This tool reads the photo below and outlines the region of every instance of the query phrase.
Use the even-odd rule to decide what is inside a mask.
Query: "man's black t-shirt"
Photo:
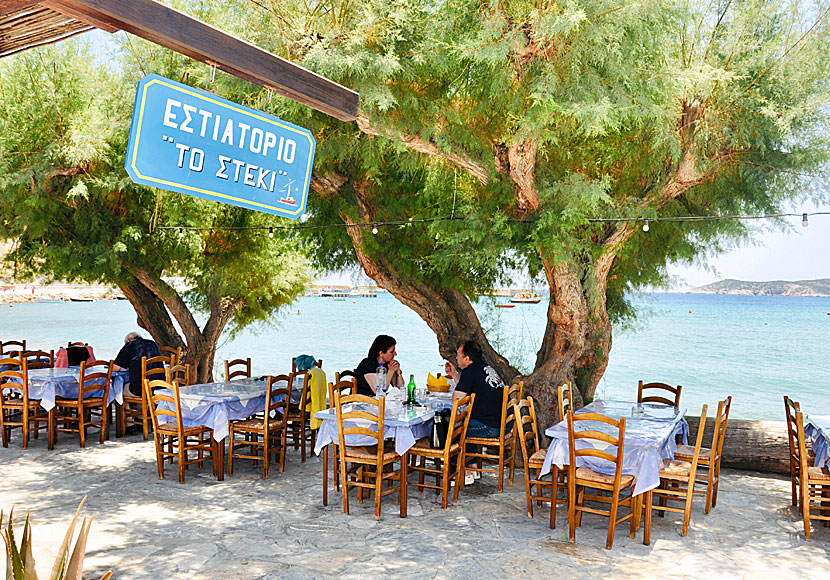
[[[379,365],[376,359],[368,358],[364,358],[359,364],[355,371],[357,387],[357,394],[365,395],[374,398],[375,394],[363,375],[376,373]]]
[[[470,364],[462,370],[456,390],[469,395],[475,393],[476,396],[470,418],[478,420],[490,427],[497,428],[501,427],[501,417],[504,383],[494,369],[482,361],[478,361]]]
[[[156,343],[151,340],[141,338],[137,338],[123,345],[113,363],[122,368],[129,369],[130,377],[129,391],[133,396],[141,396],[141,361],[143,356],[149,358],[162,355]],[[163,365],[159,363],[151,364],[149,368],[159,368]]]

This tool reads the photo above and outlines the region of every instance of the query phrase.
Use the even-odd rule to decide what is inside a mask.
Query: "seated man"
[[[456,359],[458,370],[448,363],[446,370],[457,383],[452,399],[459,399],[475,392],[476,398],[471,412],[467,431],[467,437],[498,437],[500,432],[504,382],[493,368],[483,362],[481,348],[475,341],[469,340],[458,347]],[[469,472],[465,478],[465,485],[472,482],[473,474]]]
[[[148,358],[162,356],[158,346],[154,341],[142,338],[137,332],[130,332],[125,338],[125,344],[119,352],[114,361],[113,370],[117,371],[124,369],[128,369],[130,374],[128,393],[133,396],[140,397],[142,387],[141,383],[142,375],[141,362],[143,356]],[[160,363],[156,363],[149,368],[161,368]]]

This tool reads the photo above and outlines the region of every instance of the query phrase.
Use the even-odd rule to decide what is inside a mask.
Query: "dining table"
[[[434,397],[426,396],[419,404],[403,405],[399,397],[387,397],[384,412],[384,439],[394,440],[396,453],[404,457],[417,440],[431,435],[434,416],[439,411],[452,406],[452,397]],[[331,444],[339,445],[339,436],[335,408],[330,408],[316,412],[314,416],[322,422],[319,428],[315,444],[314,452],[322,457],[323,467],[323,504],[327,506],[328,449]],[[346,445],[351,446],[376,445],[378,441],[370,436],[350,434],[346,436]],[[376,407],[362,403],[350,403],[351,409],[365,406],[367,411],[375,412]],[[347,421],[346,426],[354,426],[360,422]],[[331,459],[334,464],[335,455]]]
[[[815,458],[814,467],[830,468],[830,415],[819,415],[807,414],[804,428],[805,434],[810,440],[813,452],[815,453]]]
[[[683,444],[688,444],[688,425],[684,418],[687,409],[681,407],[620,401],[597,400],[578,410],[574,414],[599,413],[616,419],[626,418],[622,468],[623,474],[633,475],[636,480],[632,493],[636,496],[659,486],[662,460],[673,458],[677,450],[677,436],[681,438]],[[553,464],[561,468],[570,463],[567,421],[562,421],[548,428],[545,432],[551,440],[540,475],[549,473]],[[607,460],[589,456],[582,456],[577,459],[577,467],[588,467],[595,471],[613,475],[616,466]],[[578,430],[592,429],[617,436],[618,430],[609,424],[593,421],[577,423]],[[579,444],[590,445],[598,442],[581,440]]]
[[[246,419],[257,413],[264,411],[268,384],[267,379],[244,378],[221,382],[216,382],[184,386],[179,387],[182,416],[182,422],[185,427],[205,426],[211,429],[214,442],[214,470],[219,481],[224,480],[225,464],[225,441],[229,432],[229,421]],[[160,415],[158,421],[173,421],[172,417]],[[276,381],[275,387],[287,387],[286,381]],[[170,403],[160,402],[159,407],[170,409]]]

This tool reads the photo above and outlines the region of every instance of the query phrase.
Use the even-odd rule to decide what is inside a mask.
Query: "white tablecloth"
[[[436,412],[431,407],[407,407],[395,403],[387,404],[384,420],[384,439],[394,439],[396,452],[401,456],[410,449],[418,439],[429,436],[432,431],[432,420]],[[315,417],[323,421],[318,432],[315,448],[315,453],[319,455],[326,445],[339,442],[335,409],[327,409],[316,413]],[[370,436],[353,435],[347,435],[347,445],[352,446],[373,445],[378,441]],[[346,421],[346,427],[358,425],[356,422]],[[377,409],[368,406],[367,409]]]
[[[78,395],[80,374],[80,366],[72,367],[35,369],[28,370],[29,386],[29,399],[39,399],[43,408],[48,412],[55,407],[56,396],[71,399],[77,399]],[[123,403],[123,391],[125,384],[129,382],[129,371],[116,371],[112,374],[107,403],[108,405],[114,402]],[[103,395],[103,390],[90,392],[89,397],[99,397]]]
[[[805,434],[811,441],[812,448],[816,456],[814,465],[817,467],[826,467],[830,468],[830,415],[809,415],[806,417]]]
[[[632,409],[637,403],[614,401],[595,401],[575,413],[599,412],[618,420],[626,416],[623,463],[622,472],[636,477],[633,493],[637,495],[659,486],[659,473],[663,459],[672,459],[677,449],[675,437],[680,434],[685,445],[688,440],[688,426],[683,418],[686,409],[656,405],[642,405],[644,414],[632,417]],[[552,439],[541,474],[548,474],[553,463],[561,468],[570,463],[566,421],[562,421],[544,431]],[[598,472],[613,474],[616,466],[605,460],[593,457],[579,457],[578,467],[588,467]],[[617,435],[618,431],[607,424],[591,421],[576,425],[579,430],[591,429]],[[579,444],[589,445],[584,439]]]

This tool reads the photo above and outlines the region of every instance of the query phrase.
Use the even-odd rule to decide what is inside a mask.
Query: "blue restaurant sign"
[[[296,219],[302,215],[306,207],[316,143],[310,131],[254,109],[248,108],[192,87],[152,74],[139,81],[125,166],[133,182]]]

